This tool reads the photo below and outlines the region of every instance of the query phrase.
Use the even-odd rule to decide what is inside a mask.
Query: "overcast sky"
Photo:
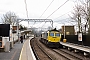
[[[57,21],[59,22],[54,22],[54,27],[59,27],[61,23],[62,24],[66,23],[62,21],[64,20],[69,17],[67,16],[71,13],[68,11],[72,11],[73,10],[74,2],[72,2],[76,0],[70,0],[66,3],[64,3],[68,0],[26,0],[28,13],[28,18],[31,19],[47,19],[45,18],[50,19],[54,20],[52,21]],[[25,6],[25,0],[0,0],[0,17],[4,14],[9,11],[12,12],[13,12],[21,18],[25,18],[23,19],[27,18]],[[32,22],[31,24],[36,27],[38,24],[38,27],[42,27],[40,26],[44,24],[45,25],[49,24],[50,23],[43,24],[45,23],[36,23]],[[23,23],[22,21],[23,26],[24,24],[27,25],[24,23],[28,23],[24,21]],[[60,7],[63,3],[64,5],[61,7]],[[52,3],[50,6],[51,1]],[[47,6],[48,8],[46,11]],[[44,10],[45,12],[43,15]]]

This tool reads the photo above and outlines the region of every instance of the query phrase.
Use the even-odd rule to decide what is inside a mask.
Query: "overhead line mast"
[[[25,4],[26,14],[28,20],[28,14],[27,5],[26,0],[24,0]],[[29,20],[28,22],[28,28],[29,26]]]
[[[27,5],[26,0],[24,0],[25,4],[26,14],[28,19],[28,14]]]

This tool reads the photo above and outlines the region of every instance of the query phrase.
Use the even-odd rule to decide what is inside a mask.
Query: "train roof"
[[[60,31],[55,29],[57,28],[50,30],[49,31],[49,32],[54,31],[55,31],[59,32]]]
[[[52,31],[61,32],[58,30],[55,29],[57,28],[50,30],[42,32],[42,34],[45,33],[47,33]]]

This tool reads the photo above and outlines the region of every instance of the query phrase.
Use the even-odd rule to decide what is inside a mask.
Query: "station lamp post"
[[[18,41],[19,39],[19,20],[17,18],[17,29]]]

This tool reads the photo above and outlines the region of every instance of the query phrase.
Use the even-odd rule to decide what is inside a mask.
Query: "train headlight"
[[[47,40],[50,41],[52,40]]]

